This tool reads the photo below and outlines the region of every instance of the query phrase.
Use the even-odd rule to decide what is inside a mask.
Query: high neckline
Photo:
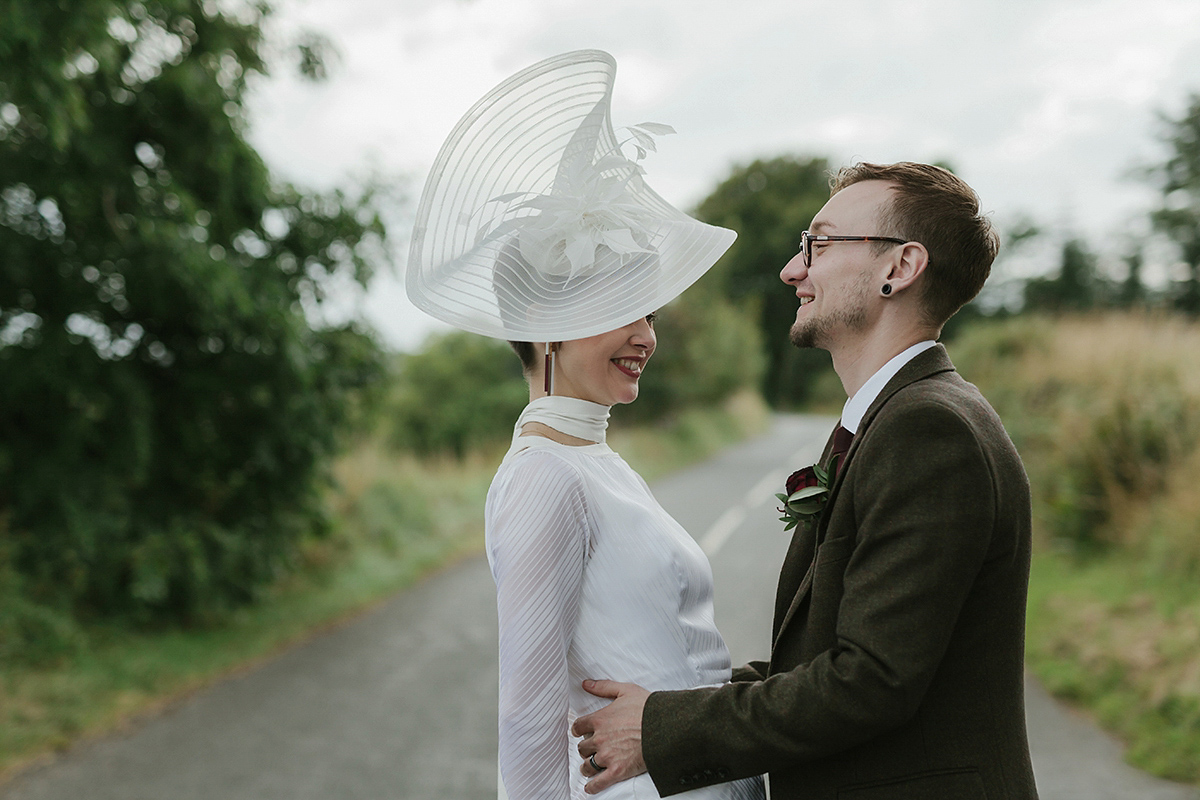
[[[514,443],[518,441],[525,423],[537,422],[565,434],[596,443],[605,444],[610,407],[577,398],[550,395],[535,399],[528,404],[519,417],[514,428]]]

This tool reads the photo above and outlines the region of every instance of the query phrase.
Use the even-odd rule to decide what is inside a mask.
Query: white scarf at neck
[[[599,443],[605,443],[610,407],[577,398],[558,396],[544,396],[529,403],[517,420],[514,431],[514,442],[520,437],[524,424],[531,422],[538,422],[564,434]]]

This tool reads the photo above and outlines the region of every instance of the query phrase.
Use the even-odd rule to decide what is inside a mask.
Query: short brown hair
[[[999,249],[1000,237],[987,217],[981,214],[979,197],[970,186],[945,168],[908,161],[887,165],[860,163],[840,169],[830,180],[832,194],[861,181],[879,180],[891,183],[895,189],[890,204],[880,221],[883,229],[875,234],[900,238],[923,244],[929,254],[923,297],[926,321],[940,327],[964,305],[976,296],[986,280]]]

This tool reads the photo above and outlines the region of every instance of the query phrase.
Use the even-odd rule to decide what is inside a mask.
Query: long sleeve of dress
[[[569,694],[568,651],[578,616],[582,576],[588,549],[588,528],[582,479],[574,467],[547,452],[535,449],[522,454],[498,474],[489,496],[486,518],[488,553],[497,589],[499,632],[499,761],[509,800],[565,800],[569,795],[569,758],[571,743],[568,727]]]

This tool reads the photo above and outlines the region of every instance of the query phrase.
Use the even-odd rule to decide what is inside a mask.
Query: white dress
[[[603,707],[608,701],[585,693],[580,682],[591,677],[636,683],[650,690],[677,690],[727,682],[731,674],[729,653],[714,624],[711,568],[701,548],[655,500],[645,482],[603,442],[608,407],[573,398],[549,397],[532,402],[518,422],[512,445],[490,487],[485,511],[487,554],[497,587],[499,626],[499,758],[503,792],[512,800],[585,798],[581,761],[569,729],[575,718]],[[677,796],[691,800],[761,800],[764,789],[760,778],[702,788]],[[521,426],[532,420],[601,443],[569,447],[538,436],[519,436]],[[649,775],[643,774],[594,796],[608,799],[660,797]]]

